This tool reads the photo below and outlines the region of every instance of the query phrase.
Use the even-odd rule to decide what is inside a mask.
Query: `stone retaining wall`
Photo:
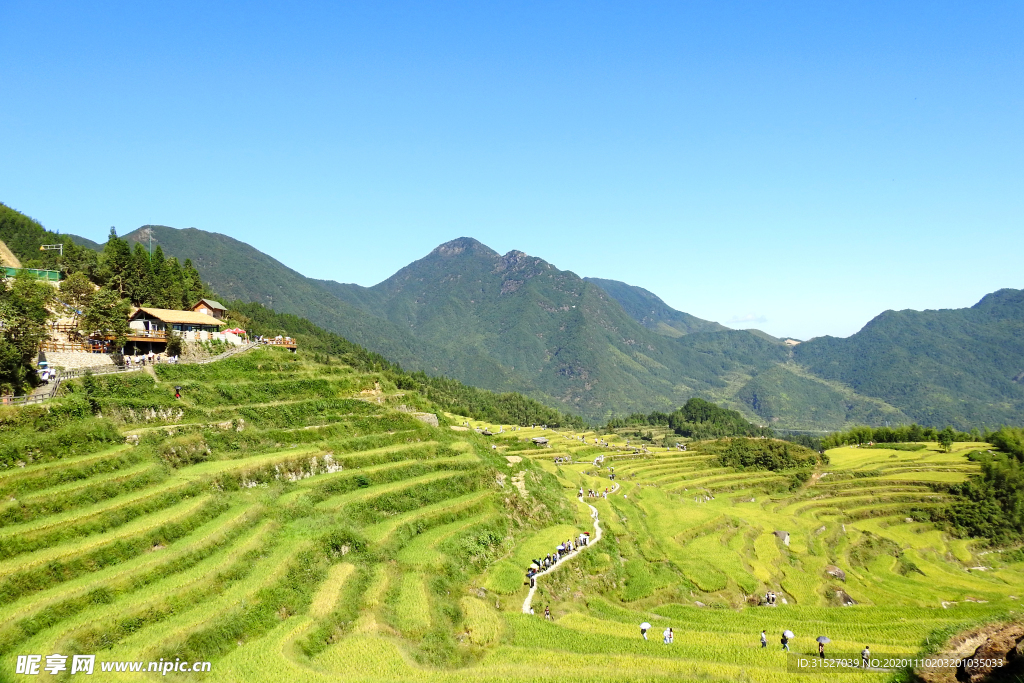
[[[64,352],[40,351],[38,360],[47,362],[52,369],[58,367],[69,369],[108,366],[113,366],[114,362],[110,354],[75,352]]]

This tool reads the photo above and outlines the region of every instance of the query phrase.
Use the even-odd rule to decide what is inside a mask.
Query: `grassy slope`
[[[815,635],[829,634],[835,651],[915,652],[947,631],[1005,613],[1024,588],[1024,566],[976,554],[972,546],[916,519],[943,497],[926,484],[959,480],[977,468],[964,458],[966,443],[953,453],[846,448],[830,452],[832,463],[808,484],[792,490],[786,474],[717,469],[700,450],[655,452],[635,459],[618,436],[608,448],[592,445],[596,434],[520,428],[490,439],[471,431],[429,427],[391,407],[424,401],[394,387],[385,376],[268,348],[207,366],[157,367],[158,383],[146,374],[100,378],[91,397],[117,432],[141,434],[138,447],[101,439],[79,449],[60,471],[60,445],[41,447],[23,467],[0,468],[3,495],[33,506],[48,500],[74,501],[19,527],[54,534],[48,548],[30,549],[3,562],[0,649],[4,652],[95,652],[101,658],[212,658],[217,681],[356,680],[454,681],[675,679],[789,681],[775,635],[785,627],[797,632],[793,650],[811,653]],[[589,523],[589,511],[573,501],[577,487],[605,490],[611,465],[623,489],[608,498],[586,499],[600,511],[605,539],[541,582],[534,604],[551,606],[555,621],[521,615],[523,562]],[[61,413],[64,429],[94,425],[98,419],[66,411],[4,412],[4,437],[32,430]],[[148,466],[167,473],[137,490],[103,498],[101,483],[145,471]],[[118,521],[110,513],[178,486],[188,495]],[[747,605],[746,595],[777,590],[789,604],[774,609]],[[862,604],[846,609],[833,606],[838,587]],[[646,619],[656,626],[651,643],[638,639],[637,624]],[[676,628],[676,644],[666,649],[657,637],[666,625]],[[550,449],[535,448],[526,439],[543,434],[553,441]],[[765,627],[774,647],[761,652],[756,636]],[[846,571],[845,583],[824,573],[829,564]],[[160,420],[145,409],[179,406]],[[770,533],[781,528],[791,533],[788,547]],[[86,526],[99,514],[112,521],[104,528]],[[522,472],[525,495],[508,482]],[[185,386],[181,403],[170,399],[174,386]],[[590,462],[599,453],[607,456],[600,471]],[[558,456],[572,456],[577,465],[555,464]]]

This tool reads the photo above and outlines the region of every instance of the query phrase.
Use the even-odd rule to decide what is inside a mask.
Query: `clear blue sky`
[[[780,336],[849,335],[885,308],[960,308],[999,288],[1024,286],[1024,2],[648,3],[599,2],[467,3],[54,3],[6,0],[0,8],[0,200],[56,229],[102,240],[111,224],[123,233],[148,223],[215,230],[250,243],[306,275],[371,285],[450,238],[472,235],[502,253],[517,248],[580,274],[617,279],[648,288],[679,309],[739,327],[754,326]]]

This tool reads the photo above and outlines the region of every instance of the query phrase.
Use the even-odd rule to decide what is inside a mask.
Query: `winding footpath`
[[[579,550],[573,555],[565,558],[546,570],[539,572],[535,575],[535,579],[534,586],[530,588],[528,593],[524,601],[522,610],[524,614],[530,614],[532,606],[532,602],[540,577],[555,571],[565,564],[567,560],[590,548],[601,540],[602,536],[602,530],[600,526],[599,515],[597,508],[588,504],[591,511],[591,517],[594,521],[594,528],[595,532],[594,537],[588,544]],[[609,494],[614,494],[619,488],[619,484],[615,483]],[[577,499],[582,501],[582,497]]]

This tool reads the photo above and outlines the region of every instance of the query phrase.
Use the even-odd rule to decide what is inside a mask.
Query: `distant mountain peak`
[[[458,256],[466,252],[477,253],[481,253],[490,256],[498,256],[498,253],[477,240],[469,237],[461,237],[442,244],[435,248],[430,254],[445,257],[451,257]]]

